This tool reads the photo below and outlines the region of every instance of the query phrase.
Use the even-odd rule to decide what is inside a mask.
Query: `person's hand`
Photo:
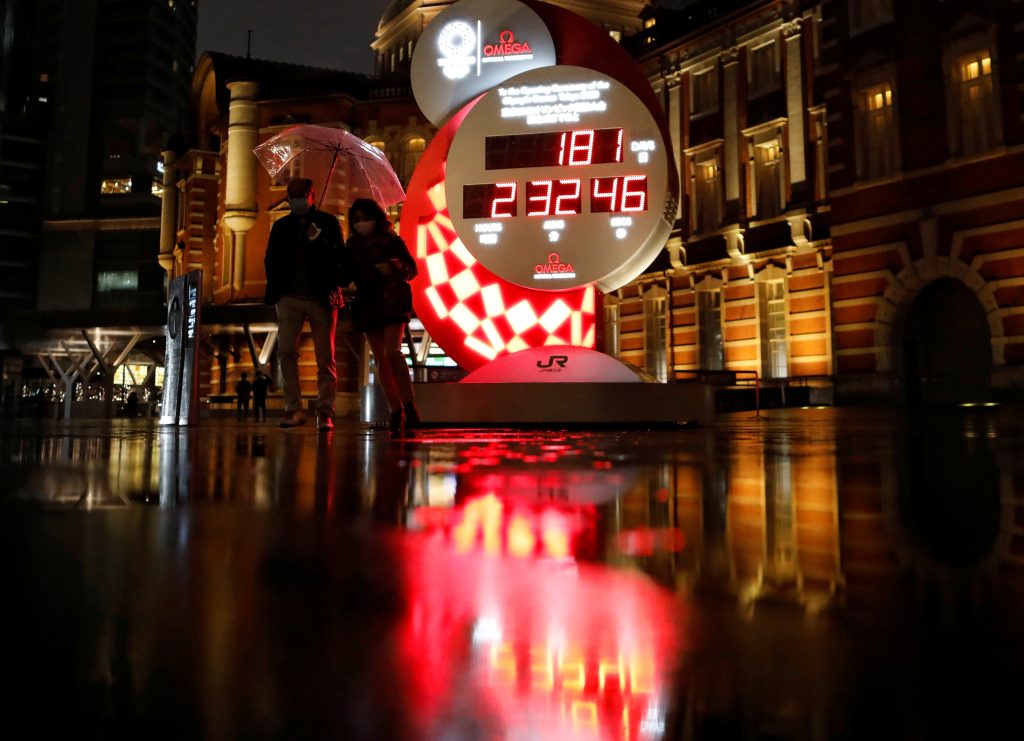
[[[322,231],[315,223],[311,222],[308,227],[306,233],[307,238],[311,241],[315,240],[321,235]]]

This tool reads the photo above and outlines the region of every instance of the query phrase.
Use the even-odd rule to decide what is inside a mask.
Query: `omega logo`
[[[516,42],[514,34],[511,30],[506,29],[500,32],[498,36],[499,43],[495,44],[488,44],[483,47],[483,56],[486,57],[533,54],[529,42]]]
[[[575,272],[571,263],[563,263],[558,252],[552,252],[548,254],[547,263],[539,263],[535,265],[534,279],[539,280],[547,280],[570,279],[575,278]]]

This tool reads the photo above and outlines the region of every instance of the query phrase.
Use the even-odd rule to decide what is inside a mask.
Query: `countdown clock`
[[[600,312],[599,293],[627,284],[656,258],[675,220],[678,182],[660,103],[641,68],[605,30],[567,10],[539,0],[459,0],[435,16],[417,42],[411,72],[413,91],[423,113],[440,128],[415,169],[402,212],[401,231],[421,268],[413,284],[415,311],[430,335],[462,368],[471,371],[499,357],[532,348],[566,345],[594,349]]]
[[[449,160],[445,186],[448,206],[455,228],[467,249],[490,271],[522,287],[544,290],[561,290],[595,284],[600,291],[611,291],[632,279],[654,259],[671,231],[675,199],[669,188],[669,160],[659,126],[647,106],[621,82],[593,70],[574,66],[559,66],[523,72],[487,93],[470,110],[454,135]]]

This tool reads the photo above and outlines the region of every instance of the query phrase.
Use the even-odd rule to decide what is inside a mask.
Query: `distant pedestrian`
[[[267,409],[266,405],[268,392],[271,385],[270,379],[260,371],[256,371],[255,377],[252,386],[254,416],[257,421],[266,421],[267,417]]]
[[[137,392],[133,390],[129,394],[126,400],[125,411],[126,416],[130,418],[134,418],[138,415],[139,399]]]
[[[247,373],[243,372],[240,380],[236,383],[235,388],[237,407],[237,417],[239,421],[248,419],[252,389],[252,385],[248,380]]]
[[[400,347],[405,327],[410,320],[412,311],[412,296],[409,280],[417,274],[416,264],[403,240],[394,233],[383,209],[372,199],[359,199],[352,203],[349,214],[349,223],[353,230],[346,244],[343,261],[343,274],[356,284],[356,293],[351,309],[354,328],[364,334],[371,347],[378,377],[390,411],[390,430],[400,436],[407,427],[418,426],[420,418],[415,404],[409,369]]]

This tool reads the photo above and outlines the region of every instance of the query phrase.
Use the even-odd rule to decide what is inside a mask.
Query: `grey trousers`
[[[286,411],[301,409],[298,361],[299,355],[299,342],[304,322],[309,319],[317,367],[317,386],[318,390],[317,411],[333,415],[334,411],[337,380],[335,357],[335,336],[337,320],[337,310],[325,303],[317,300],[286,295],[277,302],[276,307],[278,322],[278,344],[283,384],[283,391]]]

